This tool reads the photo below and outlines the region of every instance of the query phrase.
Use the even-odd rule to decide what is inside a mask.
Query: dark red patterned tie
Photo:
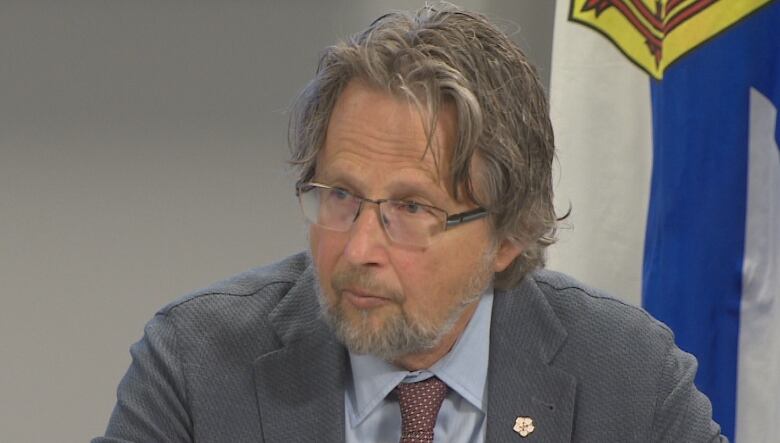
[[[398,397],[401,411],[402,425],[400,443],[432,443],[437,415],[448,390],[447,385],[436,377],[432,377],[424,381],[412,383],[401,383],[394,390]]]

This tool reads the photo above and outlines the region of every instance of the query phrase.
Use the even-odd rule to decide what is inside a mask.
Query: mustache
[[[348,268],[344,270],[335,272],[331,278],[331,285],[335,292],[339,295],[342,291],[357,288],[366,291],[374,295],[399,303],[403,302],[405,298],[401,292],[394,290],[379,282],[373,277],[370,271],[360,268]]]

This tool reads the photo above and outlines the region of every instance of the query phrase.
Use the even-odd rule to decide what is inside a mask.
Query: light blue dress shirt
[[[493,294],[492,288],[485,292],[468,324],[451,351],[429,369],[411,372],[399,368],[374,356],[349,353],[352,375],[345,392],[345,429],[346,443],[378,442],[383,443],[399,443],[401,428],[400,408],[397,401],[386,397],[399,383],[421,381],[434,375],[447,384],[450,390],[440,409],[434,431],[434,443],[484,443],[487,406],[487,375],[489,348],[489,339]]]

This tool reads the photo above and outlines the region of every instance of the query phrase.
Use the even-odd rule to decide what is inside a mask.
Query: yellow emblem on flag
[[[656,79],[661,79],[666,68],[682,56],[735,23],[757,9],[774,0],[572,0],[568,20],[582,23],[604,34],[631,60]]]

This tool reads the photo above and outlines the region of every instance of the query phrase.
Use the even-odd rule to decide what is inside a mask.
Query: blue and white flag
[[[571,230],[562,232],[561,242],[550,250],[550,266],[606,289],[644,307],[674,330],[679,347],[695,355],[700,363],[696,384],[712,401],[715,419],[732,442],[780,442],[780,275],[780,128],[777,111],[780,107],[780,0],[557,0],[550,106],[559,149],[560,173],[556,199],[560,210],[572,205]]]

